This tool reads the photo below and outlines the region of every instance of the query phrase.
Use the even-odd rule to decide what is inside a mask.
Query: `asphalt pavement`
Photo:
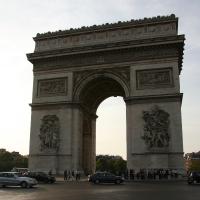
[[[186,181],[165,181],[131,182],[126,182],[122,184],[118,185],[112,184],[101,184],[95,185],[83,180],[81,181],[71,181],[65,182],[61,180],[54,184],[38,184],[35,188],[25,189],[18,187],[14,187],[0,188],[0,200],[68,200],[66,199],[73,200],[135,200],[133,199],[141,200],[145,200],[149,199],[154,200],[200,200],[200,185],[188,185]]]

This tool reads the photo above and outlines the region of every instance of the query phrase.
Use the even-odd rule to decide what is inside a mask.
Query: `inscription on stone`
[[[173,85],[172,69],[171,68],[168,68],[164,69],[148,70],[144,70],[138,71],[136,72],[137,82],[137,89],[142,89],[155,88],[168,87],[172,87]]]
[[[67,79],[66,77],[64,78],[57,78],[45,80],[39,80],[38,83],[38,91],[37,96],[40,97],[57,96],[62,95],[66,95],[67,93]]]

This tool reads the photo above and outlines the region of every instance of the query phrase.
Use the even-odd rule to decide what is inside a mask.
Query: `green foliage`
[[[9,152],[4,149],[0,149],[0,171],[10,171],[14,167],[23,168],[27,168],[28,164],[28,157],[26,156],[20,155],[19,152]]]
[[[96,171],[106,171],[116,174],[116,175],[120,175],[126,171],[126,162],[122,157],[118,156],[103,155],[100,155],[96,156]]]

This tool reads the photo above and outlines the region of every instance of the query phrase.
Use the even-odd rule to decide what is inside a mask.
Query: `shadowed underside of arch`
[[[90,81],[85,85],[80,94],[79,99],[80,101],[83,105],[85,107],[91,112],[95,114],[98,107],[103,100],[112,96],[120,96],[125,97],[125,92],[122,86],[115,80],[111,78],[107,77],[99,77]]]

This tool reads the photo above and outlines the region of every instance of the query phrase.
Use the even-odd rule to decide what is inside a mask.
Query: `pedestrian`
[[[67,176],[67,170],[65,168],[64,173],[64,180],[67,180],[68,176],[67,178],[68,174]]]
[[[52,176],[52,170],[50,169],[48,173],[49,176]]]
[[[72,177],[72,180],[74,180],[75,174],[73,169],[71,173]]]
[[[76,181],[80,180],[81,175],[80,171],[77,170],[76,173]]]
[[[75,178],[77,182],[78,180],[78,169],[75,173]]]
[[[71,178],[71,171],[69,169],[67,172],[67,180],[70,180]]]

